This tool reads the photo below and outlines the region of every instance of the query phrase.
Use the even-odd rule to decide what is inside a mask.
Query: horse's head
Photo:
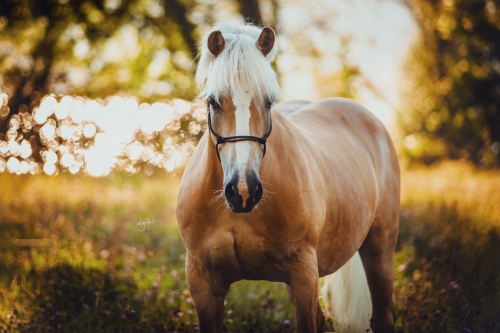
[[[259,170],[265,151],[265,143],[271,129],[271,107],[279,92],[279,87],[275,73],[270,64],[275,52],[275,35],[273,30],[267,27],[262,29],[249,25],[242,26],[220,25],[204,39],[202,53],[196,76],[197,82],[202,89],[201,96],[206,97],[208,106],[210,131],[224,172],[223,191],[227,202],[232,211],[238,213],[249,213],[262,198],[264,189],[259,176]]]

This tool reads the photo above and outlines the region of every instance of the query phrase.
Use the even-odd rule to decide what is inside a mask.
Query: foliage
[[[414,46],[407,64],[408,82],[404,84],[406,102],[399,114],[399,123],[404,136],[403,152],[410,160],[428,163],[447,157],[454,159],[468,159],[480,166],[500,166],[500,0],[479,1],[457,0],[407,0],[409,6],[420,27],[420,37]]]
[[[340,39],[340,45],[338,53],[338,59],[340,63],[340,67],[335,73],[325,73],[324,69],[316,68],[314,73],[316,90],[321,98],[331,98],[332,96],[345,98],[356,99],[361,81],[366,81],[362,73],[357,65],[350,62],[349,60],[350,42],[351,42],[350,38],[346,36],[342,36]],[[366,86],[370,85],[365,82],[364,82]]]
[[[187,18],[188,5],[177,1],[142,1],[136,0],[114,1],[63,1],[39,0],[32,2],[21,0],[3,0],[0,9],[2,20],[2,71],[4,91],[11,97],[11,104],[13,108],[39,101],[40,97],[50,92],[58,94],[67,93],[96,97],[104,97],[117,92],[141,92],[142,98],[176,95],[193,98],[191,62],[196,51],[195,42],[198,38],[198,32]],[[21,45],[15,42],[22,39]]]

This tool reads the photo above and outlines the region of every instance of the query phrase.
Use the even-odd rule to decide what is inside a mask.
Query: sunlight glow
[[[42,172],[48,175],[56,175],[60,171],[68,171],[73,174],[82,170],[93,176],[105,176],[115,169],[137,172],[143,165],[148,171],[153,166],[171,172],[183,166],[194,149],[195,143],[206,127],[206,107],[199,102],[192,103],[178,99],[165,103],[139,104],[135,98],[112,96],[104,100],[95,100],[79,97],[50,95],[43,98],[38,106],[34,106],[32,113],[24,111],[10,117],[8,130],[4,140],[0,139],[0,172],[8,171],[17,174],[29,173],[34,174]],[[4,100],[5,94],[0,94],[0,104],[5,104]]]
[[[10,157],[7,163],[7,167],[10,173],[18,173],[19,171],[19,161],[18,159],[14,157]]]
[[[23,140],[20,146],[20,157],[25,158],[29,157],[32,153],[32,149],[30,144],[28,141],[24,140]]]

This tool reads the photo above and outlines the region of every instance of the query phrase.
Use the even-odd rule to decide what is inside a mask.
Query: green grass
[[[105,178],[93,178],[82,175],[73,176],[65,174],[54,177],[40,175],[22,177],[0,173],[0,225],[2,237],[0,244],[0,330],[40,332],[196,332],[197,320],[193,303],[186,284],[184,267],[185,253],[175,219],[175,208],[179,179],[160,174],[149,177],[138,175],[115,174]],[[227,299],[225,324],[226,330],[233,332],[260,332],[291,331],[294,326],[294,308],[287,300],[283,284],[264,282],[239,282],[232,287]],[[148,220],[156,222],[146,227],[137,223]],[[287,319],[291,322],[288,328],[283,324]]]
[[[185,280],[184,264],[185,254],[175,220],[175,208],[179,179],[159,173],[152,176],[116,174],[103,178],[62,174],[56,177],[0,175],[0,331],[18,332],[197,332],[197,319]],[[445,164],[431,169],[419,169],[403,172],[403,183],[400,233],[395,264],[395,294],[398,332],[500,332],[500,173],[480,171],[464,164]],[[261,281],[241,281],[232,286],[226,302],[224,326],[227,332],[291,332],[295,330],[294,307],[287,301],[283,284]],[[155,222],[145,228],[137,224],[148,219]]]
[[[436,167],[424,169],[424,168],[404,172],[402,179],[402,207],[400,217],[400,231],[395,263],[396,273],[395,291],[399,330],[405,332],[500,332],[500,171],[481,171],[462,163],[445,163]]]

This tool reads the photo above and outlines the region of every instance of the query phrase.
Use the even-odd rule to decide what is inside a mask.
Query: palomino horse
[[[296,307],[298,332],[322,331],[323,315],[318,303],[318,277],[334,274],[325,278],[324,288],[331,297],[331,306],[337,332],[365,332],[370,326],[374,332],[394,332],[393,289],[393,257],[398,231],[400,178],[398,161],[391,139],[381,123],[368,110],[349,100],[336,98],[318,101],[289,101],[272,106],[279,93],[279,87],[275,73],[270,64],[276,51],[274,31],[268,27],[261,29],[250,25],[218,24],[202,41],[201,56],[196,75],[201,97],[207,98],[209,126],[185,169],[178,198],[177,217],[186,250],[186,271],[189,287],[197,310],[201,332],[222,332],[225,296],[232,282],[244,279],[286,282],[289,299]],[[218,208],[219,200],[227,209]]]

